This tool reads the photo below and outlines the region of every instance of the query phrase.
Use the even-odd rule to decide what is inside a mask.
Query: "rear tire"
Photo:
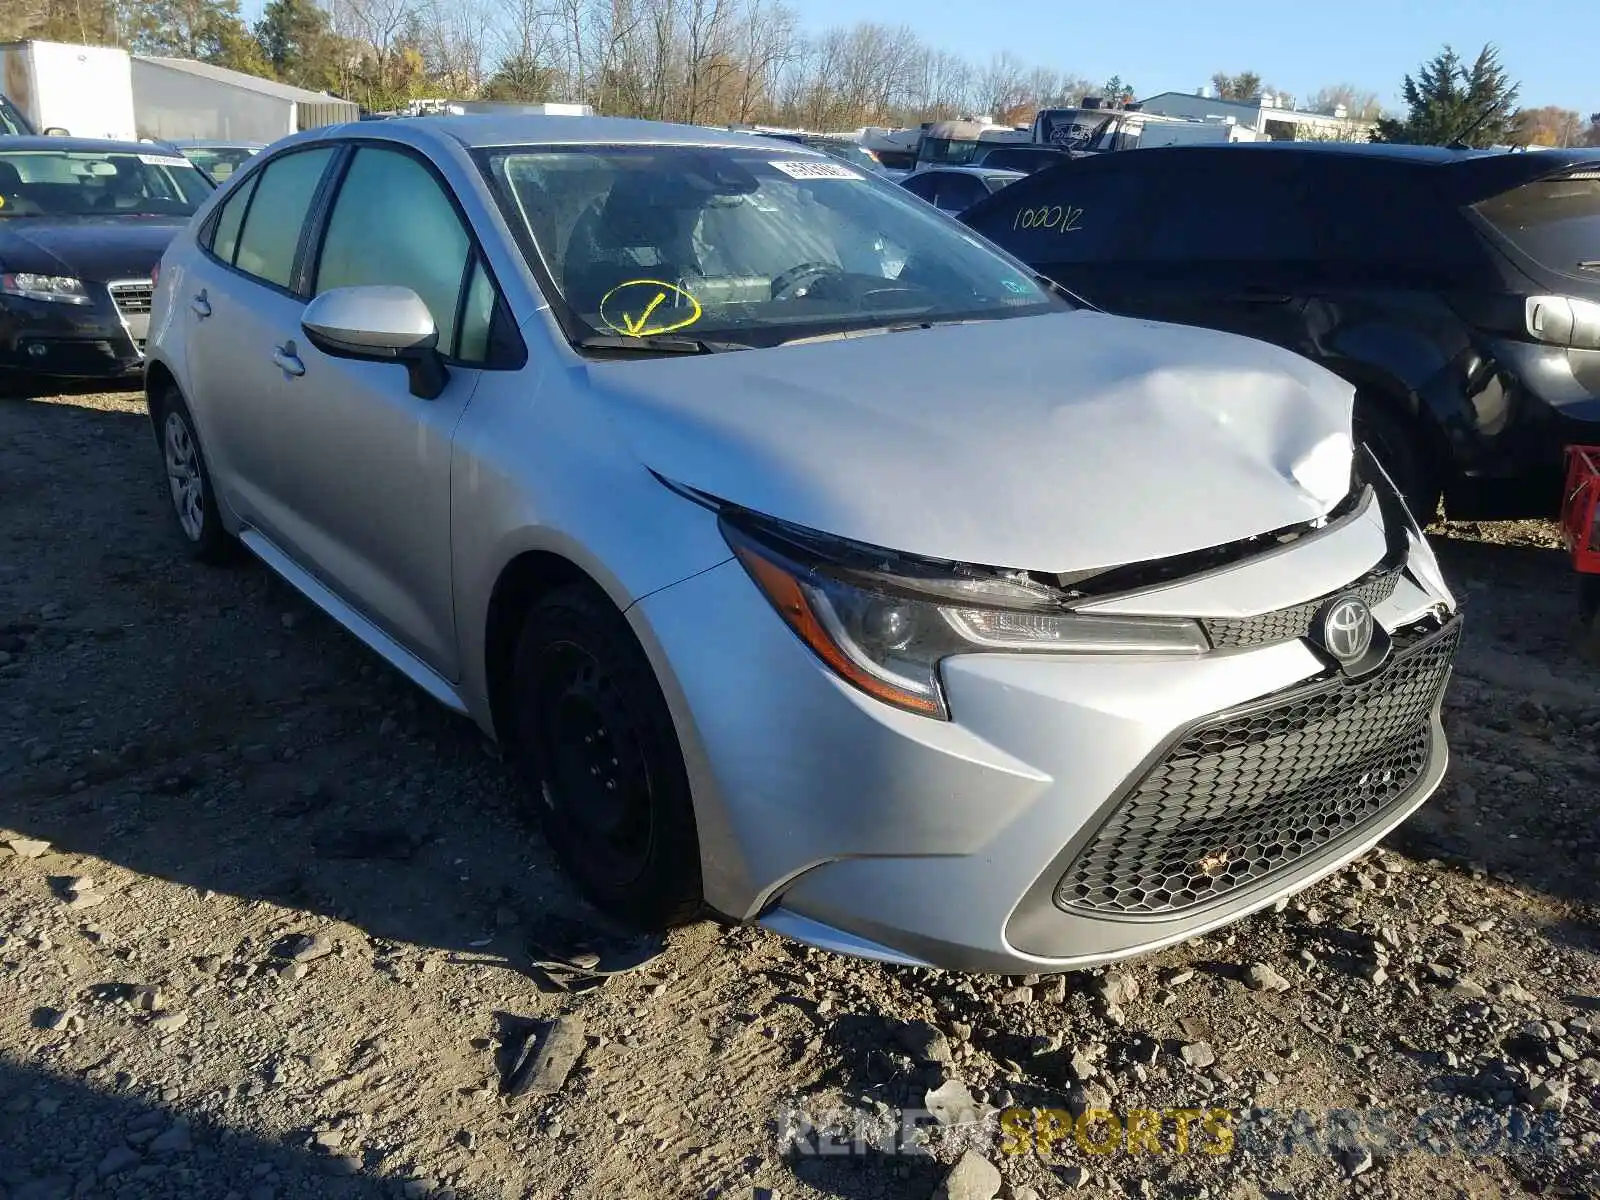
[[[223,526],[212,483],[192,417],[180,394],[172,387],[153,399],[153,417],[165,475],[166,489],[176,527],[187,553],[195,560],[210,564],[221,564],[234,559],[239,545]]]
[[[671,716],[648,660],[621,614],[590,586],[565,586],[539,599],[528,613],[516,648],[512,704],[513,750],[531,805],[553,849],[586,896],[607,914],[639,929],[660,930],[696,918],[703,904],[698,841],[688,781]]]
[[[1354,422],[1356,439],[1368,446],[1390,476],[1401,493],[1419,526],[1426,528],[1437,519],[1442,489],[1426,446],[1422,442],[1420,431],[1371,399],[1357,397]]]

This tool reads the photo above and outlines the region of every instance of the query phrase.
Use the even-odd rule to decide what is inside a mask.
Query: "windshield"
[[[972,162],[977,155],[980,143],[978,139],[959,139],[924,137],[918,152],[918,164],[955,165],[966,165]]]
[[[645,338],[663,334],[749,346],[877,327],[1031,315],[1063,306],[1027,270],[892,184],[829,158],[786,156],[781,150],[640,146],[500,149],[484,152],[483,161],[526,252],[562,302],[574,337]]]
[[[1046,144],[1070,150],[1089,150],[1095,148],[1113,119],[1110,115],[1095,110],[1061,109],[1043,111],[1038,114],[1039,130],[1038,140]]]
[[[214,180],[220,182],[249,161],[256,151],[249,148],[237,147],[183,147],[181,153]]]
[[[212,188],[205,178],[187,159],[175,154],[49,150],[0,151],[0,218],[106,216],[187,216],[193,214]]]
[[[1600,274],[1600,171],[1585,170],[1560,177],[1526,184],[1475,205],[1477,213],[1527,255],[1547,269],[1567,274]]]
[[[812,143],[813,148],[872,173],[879,173],[881,169],[880,163],[872,154],[856,143],[839,140],[829,140]]]

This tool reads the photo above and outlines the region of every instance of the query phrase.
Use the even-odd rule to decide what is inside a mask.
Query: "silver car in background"
[[[173,244],[159,272],[147,373],[151,417],[184,545],[203,560],[242,544],[427,692],[508,746],[550,842],[588,896],[613,916],[659,928],[711,909],[834,950],[903,963],[1011,973],[1077,968],[1162,946],[1236,919],[1330,872],[1378,840],[1431,793],[1446,766],[1439,708],[1460,629],[1453,598],[1391,485],[1351,443],[1351,387],[1286,350],[1211,331],[1115,318],[1079,305],[897,186],[826,156],[755,136],[597,118],[476,117],[328,127],[287,139],[245,165]]]

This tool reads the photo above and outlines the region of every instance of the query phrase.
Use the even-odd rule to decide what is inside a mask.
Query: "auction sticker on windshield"
[[[171,156],[148,154],[138,154],[139,162],[149,165],[176,167],[189,166],[189,160],[181,156]]]
[[[769,162],[771,166],[792,178],[799,180],[822,179],[842,179],[859,180],[864,177],[858,172],[844,165],[835,163],[792,160],[778,160]]]

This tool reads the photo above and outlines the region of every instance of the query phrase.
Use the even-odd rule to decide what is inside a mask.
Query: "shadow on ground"
[[[262,900],[351,922],[374,937],[519,962],[529,933],[554,916],[603,929],[599,917],[578,899],[521,813],[520,789],[474,726],[434,705],[258,563],[211,569],[186,559],[171,528],[156,455],[142,409],[20,402],[0,405],[0,767],[7,798],[0,822],[69,856],[84,854],[194,889]]]
[[[360,1161],[366,1175],[348,1174],[359,1162],[306,1149],[300,1144],[275,1144],[203,1119],[177,1120],[170,1108],[108,1063],[78,1079],[0,1057],[0,1187],[11,1200],[93,1200],[108,1196],[185,1196],[200,1200],[323,1200],[390,1200],[405,1193],[406,1163],[368,1153],[376,1161]],[[460,1200],[476,1200],[471,1191],[459,1191]]]

